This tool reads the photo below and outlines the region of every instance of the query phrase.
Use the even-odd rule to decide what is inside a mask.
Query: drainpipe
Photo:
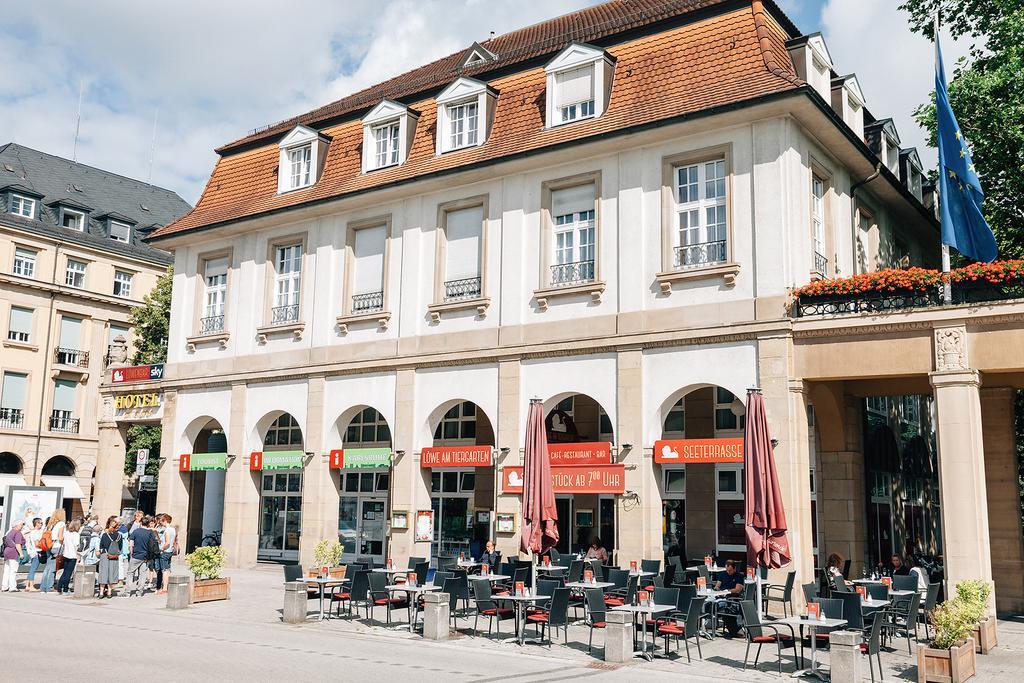
[[[857,253],[857,238],[859,227],[856,220],[857,215],[856,194],[857,190],[871,182],[881,175],[882,162],[877,162],[873,173],[862,180],[852,184],[850,189],[851,205],[851,223],[853,227],[852,236],[853,234],[853,247],[854,265],[856,271]]]
[[[32,486],[40,486],[39,482],[41,435],[43,427],[46,392],[45,388],[46,376],[51,363],[51,356],[49,356],[56,295],[58,286],[56,279],[57,265],[61,248],[64,241],[58,236],[54,255],[53,266],[51,274],[51,283],[55,288],[50,290],[46,337],[44,349],[44,377],[41,386],[39,405],[39,418],[35,438],[35,449],[32,479]]]

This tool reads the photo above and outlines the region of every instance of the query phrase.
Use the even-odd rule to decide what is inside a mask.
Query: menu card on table
[[[885,586],[891,588],[892,583],[892,579],[891,577],[883,576],[881,579],[881,583]]]
[[[713,563],[712,556],[708,555],[704,557],[704,563],[707,567],[711,567]]]
[[[393,561],[391,558],[387,558],[386,563],[386,568],[390,570],[391,569],[393,569]]]
[[[807,605],[807,615],[808,619],[817,621],[821,619],[820,604],[813,602],[808,602]]]
[[[549,567],[551,563],[550,556],[544,556],[543,561],[545,567]]]
[[[865,586],[861,585],[857,585],[855,589],[857,594],[859,594],[862,600],[867,600],[867,591]]]
[[[650,594],[647,590],[642,590],[638,592],[639,605],[646,606],[650,605]]]
[[[698,592],[705,591],[707,588],[707,581],[705,577],[698,576],[696,580],[696,584]]]
[[[417,586],[417,576],[416,572],[409,572],[407,575],[407,581],[409,586],[413,587]]]
[[[751,582],[755,581],[755,571],[753,567],[748,567],[746,570],[746,576],[748,581]]]
[[[487,576],[489,572],[489,565],[485,563],[484,562],[481,566],[481,576]]]
[[[584,579],[585,583],[592,584],[594,583],[594,575],[593,571],[588,569],[584,571]]]
[[[327,578],[329,574],[329,569],[326,565],[321,568],[321,577],[323,578]]]
[[[524,582],[520,581],[515,581],[515,596],[525,596],[525,589]]]

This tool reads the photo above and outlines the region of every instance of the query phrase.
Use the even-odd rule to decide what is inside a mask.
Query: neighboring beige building
[[[139,305],[171,262],[168,253],[147,246],[142,239],[158,226],[169,223],[190,208],[176,193],[11,143],[0,147],[0,323],[3,329],[0,368],[0,498],[10,484],[62,486],[68,511],[78,513],[89,508],[97,457],[99,388],[112,340],[121,335],[131,344],[130,311]]]
[[[820,34],[802,35],[772,2],[612,2],[495,38],[223,147],[208,186],[192,213],[154,233],[154,244],[174,252],[175,274],[168,361],[163,381],[104,387],[103,453],[123,448],[125,424],[112,411],[115,397],[158,393],[164,424],[158,509],[172,513],[189,546],[220,533],[230,564],[311,561],[313,546],[324,537],[345,540],[346,558],[428,557],[474,551],[491,536],[506,557],[516,554],[521,516],[518,488],[527,409],[532,399],[542,400],[559,463],[555,476],[562,550],[575,550],[599,534],[621,564],[643,558],[744,555],[742,465],[730,456],[743,425],[743,396],[751,385],[764,390],[800,583],[834,550],[853,560],[853,572],[893,551],[946,552],[946,576],[991,578],[1000,565],[999,594],[1008,606],[1024,601],[1018,517],[1005,518],[1015,494],[1001,487],[999,524],[988,525],[985,467],[1007,472],[1013,456],[1005,403],[1022,375],[1021,303],[840,315],[790,307],[792,290],[817,278],[938,262],[938,225],[926,206],[916,154],[902,149],[892,122],[871,115],[855,76],[839,76]],[[118,496],[117,458],[97,476],[97,500]],[[982,446],[980,384],[992,401]]]

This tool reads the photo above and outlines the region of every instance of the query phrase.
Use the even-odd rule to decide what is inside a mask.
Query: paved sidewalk
[[[554,647],[513,644],[511,622],[503,622],[501,637],[469,636],[473,618],[459,619],[459,631],[446,643],[428,642],[404,628],[390,629],[347,618],[316,622],[317,601],[309,601],[310,622],[299,625],[282,624],[283,589],[281,567],[268,566],[250,570],[231,570],[232,599],[174,611],[165,609],[166,597],[149,594],[141,598],[75,601],[67,597],[26,593],[0,594],[0,638],[7,643],[19,641],[20,657],[10,660],[14,674],[34,674],[28,663],[45,659],[56,638],[62,643],[73,643],[81,671],[100,671],[109,668],[109,642],[127,646],[137,637],[143,649],[152,643],[160,654],[160,666],[165,676],[194,676],[200,669],[203,675],[224,680],[301,678],[305,680],[347,679],[359,676],[399,676],[402,681],[438,680],[469,681],[548,681],[573,678],[613,680],[661,679],[779,681],[776,653],[769,645],[763,649],[758,671],[742,669],[745,639],[702,641],[703,662],[690,643],[694,661],[688,664],[685,656],[614,666],[603,663],[604,632],[596,631],[594,654],[587,655],[588,628],[581,626],[570,627],[568,648],[557,637]],[[1000,646],[992,654],[978,657],[979,681],[1020,679],[1024,671],[1024,620],[1000,622]],[[907,656],[906,641],[897,638],[892,652],[883,654],[887,680],[916,680],[916,657]],[[153,674],[149,658],[119,658],[115,680]],[[783,669],[787,677],[795,669],[791,650],[783,653]],[[384,610],[378,608],[376,618],[384,620]],[[404,621],[404,609],[392,615]],[[820,654],[827,666],[827,651]]]

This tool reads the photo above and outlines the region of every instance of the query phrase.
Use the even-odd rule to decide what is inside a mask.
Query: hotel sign
[[[227,453],[196,453],[194,454],[182,454],[179,459],[179,471],[199,471],[226,470],[227,462]]]
[[[594,465],[551,466],[551,473],[553,486],[555,493],[597,493],[620,494],[625,493],[625,469],[623,464],[604,464]],[[502,490],[504,494],[519,494],[523,492],[524,478],[522,466],[507,466],[503,469]]]
[[[133,382],[159,380],[163,378],[164,372],[164,364],[152,364],[113,369],[111,377],[114,384]]]
[[[586,443],[552,443],[548,445],[550,459],[552,466],[565,465],[602,465],[611,463],[611,444],[607,442],[590,442]]]
[[[492,456],[493,446],[430,447],[422,449],[421,456],[421,468],[448,467],[487,467],[492,465]]]
[[[334,469],[371,468],[387,468],[391,466],[392,452],[390,448],[352,448],[331,450],[329,456],[329,468]]]
[[[114,397],[114,419],[121,421],[150,420],[162,418],[162,396],[160,392],[146,392],[144,393],[122,394]]]
[[[655,462],[663,464],[723,463],[742,463],[744,459],[744,438],[715,438],[708,439],[659,440],[654,443],[654,456]]]
[[[302,469],[305,462],[305,455],[304,451],[275,451],[273,452],[252,452],[250,455],[250,470],[254,471],[261,470],[286,469]]]

